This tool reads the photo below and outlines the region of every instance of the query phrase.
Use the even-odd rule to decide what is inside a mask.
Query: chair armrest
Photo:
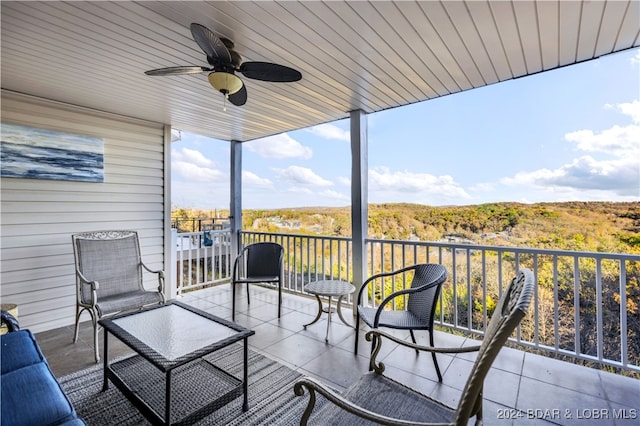
[[[91,286],[92,291],[98,290],[99,286],[99,282],[97,281],[92,281],[86,278],[80,271],[76,270],[76,274],[79,279],[81,284],[86,284]]]
[[[294,384],[294,393],[298,396],[304,396],[304,388],[308,389],[310,395],[308,404],[300,421],[300,425],[306,426],[314,407],[316,398],[316,392],[323,396],[330,402],[354,415],[377,423],[391,425],[424,426],[435,425],[432,423],[423,423],[415,422],[384,416],[365,409],[349,401],[316,379],[309,377],[303,377]]]
[[[232,270],[232,283],[236,281],[238,277],[238,276],[239,268],[238,270],[239,263],[244,256],[245,252],[245,248],[243,248],[241,252],[235,257]]]
[[[158,284],[159,282],[158,289],[159,293],[164,294],[164,279],[165,279],[163,270],[153,270],[151,269],[142,262],[141,263],[142,267],[147,271],[158,275]]]
[[[387,296],[380,304],[377,309],[376,314],[374,318],[374,327],[377,327],[379,323],[379,318],[386,305],[393,301],[393,299],[409,294],[416,293],[425,289],[431,287],[438,285],[438,283],[433,283],[422,286],[413,288],[408,288],[396,291]]]
[[[78,295],[79,300],[81,299],[82,285],[89,285],[91,290],[91,300],[90,302],[91,306],[95,307],[98,299],[97,295],[97,291],[99,288],[99,281],[94,281],[88,280],[80,271],[76,270],[76,274],[79,282]]]
[[[19,324],[17,319],[10,313],[7,311],[4,310],[0,311],[0,323],[2,324],[6,324],[8,333],[9,332],[11,332],[20,330]]]
[[[399,274],[415,269],[417,265],[412,265],[407,267],[397,270],[386,272],[379,273],[372,276],[365,280],[363,284],[358,293],[357,302],[358,306],[360,304],[363,291],[368,287],[369,283],[377,279],[395,275]]]
[[[408,342],[378,329],[374,329],[366,333],[365,338],[368,341],[372,341],[372,352],[370,360],[370,365],[372,369],[379,373],[383,372],[385,368],[384,364],[382,362],[376,363],[376,359],[382,345],[382,337],[386,338],[402,346],[416,350],[434,353],[461,353],[476,352],[480,350],[480,345],[477,345],[465,347],[453,347],[449,348],[445,347],[435,347],[419,345]]]

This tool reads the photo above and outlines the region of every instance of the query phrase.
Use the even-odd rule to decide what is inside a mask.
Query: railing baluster
[[[534,290],[534,342],[536,346],[540,344],[539,323],[539,313],[540,307],[539,290],[538,292],[539,287],[535,285]],[[534,253],[533,262],[533,271],[534,277],[537,283],[537,278],[539,274],[538,265],[538,254]],[[520,341],[520,334],[518,339]]]
[[[457,280],[457,263],[456,258],[457,260],[456,254],[457,256],[456,248],[452,248],[452,275],[453,297],[453,323],[455,327],[459,327],[458,309]]]
[[[558,263],[558,256],[553,254],[553,284],[554,306],[553,322],[554,326],[554,348],[557,352],[560,348],[559,341],[560,343],[559,314],[559,298]]]
[[[483,319],[482,324],[484,329],[486,330],[488,322],[487,299],[487,282],[486,275],[487,277],[486,264],[486,252],[483,250],[481,254],[482,270],[482,286],[483,308]]]
[[[467,314],[468,322],[467,327],[470,332],[473,328],[473,285],[471,275],[470,250],[468,249],[465,251],[466,255],[465,257],[466,261],[466,271],[467,293]]]
[[[619,284],[620,304],[620,334],[621,356],[621,362],[623,366],[627,367],[629,362],[628,353],[628,344],[627,340],[628,336],[627,327],[627,309],[626,286],[627,279],[626,278],[626,262],[622,259],[619,260],[620,278]]]
[[[574,340],[575,344],[575,355],[579,356],[581,352],[580,317],[580,283],[579,262],[579,258],[574,255],[574,322],[575,336]]]
[[[597,257],[596,262],[596,273],[595,277],[596,281],[596,323],[597,331],[596,329],[597,339],[597,356],[599,360],[603,360],[603,321],[602,302],[603,304],[602,295],[602,290],[603,292],[601,276],[602,272],[601,267],[601,259]]]

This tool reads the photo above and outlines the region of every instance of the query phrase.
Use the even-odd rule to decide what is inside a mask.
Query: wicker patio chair
[[[365,374],[345,391],[341,395],[314,378],[306,377],[298,381],[294,386],[294,391],[299,397],[305,394],[305,387],[309,393],[309,402],[300,422],[301,425],[314,424],[322,425],[333,424],[358,425],[376,423],[390,425],[467,425],[469,420],[475,416],[475,424],[482,424],[483,390],[484,380],[494,360],[504,344],[525,315],[531,300],[535,285],[532,272],[527,269],[521,269],[502,296],[486,329],[484,338],[480,346],[457,348],[436,348],[415,345],[378,330],[373,330],[367,333],[367,340],[373,340],[375,345],[370,362],[373,370]],[[384,363],[375,361],[384,339],[389,339],[400,345],[413,349],[443,353],[457,353],[477,351],[477,355],[458,404],[455,409],[416,391],[384,375]],[[311,417],[317,393],[329,401]]]
[[[237,284],[246,284],[247,294],[247,300],[250,304],[249,293],[249,283],[277,283],[278,287],[278,319],[281,315],[283,262],[284,254],[284,248],[279,244],[272,242],[260,242],[245,246],[235,260],[232,275],[232,320],[235,321],[236,289]]]
[[[418,264],[390,272],[377,274],[367,279],[359,291],[357,299],[356,331],[355,340],[355,353],[358,354],[358,341],[360,318],[372,329],[383,327],[397,329],[409,330],[413,343],[416,343],[414,330],[425,330],[429,333],[430,345],[434,347],[433,326],[436,306],[442,285],[446,279],[447,275],[446,268],[439,264]],[[406,289],[394,292],[385,297],[377,308],[363,305],[363,296],[367,294],[371,295],[375,293],[374,284],[381,279],[383,283],[385,278],[398,276],[413,271],[413,278],[410,286]],[[406,298],[406,310],[388,310],[399,298]],[[431,353],[438,378],[442,382],[442,377],[435,352]]]
[[[91,316],[94,332],[94,346],[96,363],[100,360],[98,345],[98,320],[122,312],[141,308],[148,305],[164,303],[164,272],[152,270],[142,262],[137,231],[127,231],[113,230],[82,233],[72,235],[72,239],[75,261],[77,298],[74,344],[78,338],[80,316],[86,310]],[[143,269],[158,276],[158,287],[153,290],[146,290],[143,284]]]

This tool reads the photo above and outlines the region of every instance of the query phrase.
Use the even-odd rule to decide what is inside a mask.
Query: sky
[[[640,49],[632,49],[587,62],[368,115],[369,203],[413,203],[433,206],[482,204],[495,202],[640,201]],[[243,143],[243,209],[267,209],[350,205],[350,169],[349,120],[347,119]],[[181,131],[181,140],[172,143],[172,206],[210,210],[229,208],[229,143]]]

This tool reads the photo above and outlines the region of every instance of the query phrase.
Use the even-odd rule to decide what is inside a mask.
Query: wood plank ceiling
[[[640,45],[640,1],[628,1],[464,1],[451,0],[412,2],[317,1],[193,2],[1,2],[1,83],[4,90],[19,92],[132,117],[170,124],[175,128],[226,140],[245,141],[345,118],[351,110],[361,109],[368,113],[393,108],[581,62]],[[295,83],[270,83],[243,78],[249,92],[246,106],[223,109],[223,97],[208,84],[206,74],[163,77],[146,77],[144,70],[176,65],[206,65],[205,55],[191,38],[189,26],[193,21],[204,25],[219,35],[232,39],[245,61],[269,61],[300,69],[304,79]]]

